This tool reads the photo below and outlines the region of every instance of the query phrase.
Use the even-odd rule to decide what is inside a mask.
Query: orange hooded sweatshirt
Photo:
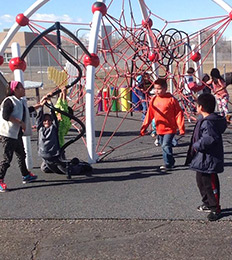
[[[178,128],[179,130],[180,135],[185,134],[184,115],[182,110],[178,102],[170,93],[167,93],[163,96],[154,96],[151,100],[142,126],[140,131],[141,135],[144,135],[147,128],[150,124],[153,118],[154,120],[155,118],[156,131],[158,135],[171,134],[176,134]]]

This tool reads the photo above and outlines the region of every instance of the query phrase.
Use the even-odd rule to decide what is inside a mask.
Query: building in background
[[[11,43],[16,42],[20,45],[21,49],[21,54],[32,41],[37,36],[35,33],[29,32],[21,31],[16,33],[6,49],[3,56],[4,56],[4,63],[9,63],[9,62],[12,57],[11,48]],[[48,42],[43,39],[42,40],[36,43],[35,48],[34,48],[30,51],[30,55],[26,58],[27,65],[34,66],[39,66],[43,65],[48,64],[48,53],[44,51],[41,51],[44,45],[50,46],[50,44],[48,44]],[[0,41],[1,43],[6,36],[9,30],[10,29],[4,29],[3,32],[0,32]],[[55,44],[56,44],[56,36],[54,35],[48,35],[48,37],[47,38]],[[52,53],[56,57],[58,57],[58,53],[57,55],[53,50]],[[43,64],[40,63],[42,62]]]

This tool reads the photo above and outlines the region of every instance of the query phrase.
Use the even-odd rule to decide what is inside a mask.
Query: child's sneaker
[[[202,212],[209,212],[207,213],[211,212],[211,210],[207,205],[203,204],[204,205],[201,205],[197,207],[197,211]]]
[[[24,184],[29,183],[37,179],[37,175],[35,175],[30,172],[27,176],[23,176],[23,180],[22,183]]]
[[[7,186],[1,178],[0,180],[0,192],[6,192],[7,190]]]
[[[215,221],[221,218],[221,212],[211,211],[209,215],[207,217],[209,221]]]
[[[157,137],[154,142],[155,146],[159,146],[159,139]]]
[[[168,171],[172,171],[174,168],[174,166],[169,166],[169,167],[165,165],[162,165],[162,167],[161,165],[159,169],[161,169],[159,170],[164,172]]]

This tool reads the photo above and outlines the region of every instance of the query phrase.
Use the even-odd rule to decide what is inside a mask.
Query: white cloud
[[[1,24],[7,23],[11,23],[15,21],[15,17],[11,15],[7,14],[0,16],[0,20]]]
[[[48,21],[52,21],[56,22],[56,21],[72,23],[79,22],[83,21],[82,20],[81,18],[74,19],[68,15],[66,14],[64,14],[60,16],[53,14],[43,14],[37,13],[35,14],[30,18],[34,20]]]
[[[72,24],[72,22],[75,26],[75,23],[83,23],[83,19],[75,16],[75,18],[72,17],[67,14],[60,15],[44,13],[35,13],[29,18],[33,20],[38,20],[38,24],[40,23],[39,21],[45,21],[54,22],[58,21],[62,23],[63,22]],[[15,16],[8,14],[3,14],[5,15],[0,15],[0,31],[3,31],[1,30],[6,29],[11,28],[11,27],[15,22]]]
[[[83,19],[79,17],[75,17],[75,18],[72,17],[67,14],[59,15],[53,14],[39,13],[35,13],[29,18],[33,20],[43,21],[56,22],[56,21],[68,23],[72,24],[79,23],[83,23]],[[5,15],[0,15],[0,31],[6,28],[9,28],[14,24],[15,20],[15,16],[14,16],[7,14],[3,14]]]

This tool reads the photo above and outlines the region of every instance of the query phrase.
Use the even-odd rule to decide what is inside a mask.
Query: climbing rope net
[[[146,20],[138,21],[134,16],[132,0],[122,1],[121,11],[118,17],[110,15],[117,1],[111,0],[107,7],[107,13],[103,16],[101,21],[102,29],[99,38],[98,50],[97,54],[101,62],[95,72],[95,87],[94,104],[96,116],[96,153],[102,158],[111,152],[139,138],[139,132],[141,124],[142,108],[142,102],[148,104],[154,80],[158,75],[167,78],[174,96],[179,100],[187,118],[195,118],[189,106],[194,104],[184,92],[184,76],[190,63],[194,65],[196,73],[201,69],[204,63],[212,53],[212,48],[220,40],[231,21],[228,15],[212,17],[174,21],[167,21],[157,15],[149,8],[145,6],[148,16]],[[87,52],[82,50],[77,54],[64,52],[73,60],[78,63],[82,73],[80,80],[70,87],[69,96],[71,105],[75,115],[85,122],[85,100],[86,68],[82,61]],[[54,94],[62,86],[80,76],[80,72],[68,63],[60,62],[53,53],[47,47],[48,43],[56,49],[57,44],[48,37],[44,36],[46,44],[42,42],[44,47],[60,69],[56,71],[52,68],[48,67],[48,77],[55,82]],[[210,22],[212,18],[217,21],[196,32],[189,34],[181,30],[175,29],[175,24],[188,23],[199,20],[206,20]],[[125,143],[111,142],[120,131],[131,131],[129,122],[133,119],[137,121],[137,134],[133,136],[128,135]],[[38,35],[46,29],[41,25],[43,21],[30,20],[28,25],[31,31]],[[138,93],[138,76],[147,75],[143,99]],[[76,45],[81,44],[65,34],[60,35],[61,43]],[[158,20],[164,23],[162,28],[153,28],[152,21]],[[199,85],[205,84],[199,74],[195,73],[194,75]],[[87,28],[91,28],[91,23],[83,24]],[[216,43],[211,39],[216,36]],[[199,44],[199,33],[202,37]],[[52,32],[55,36],[58,32]],[[68,25],[61,22],[63,26]],[[60,72],[63,76],[58,76]],[[149,45],[151,40],[153,44]],[[201,60],[198,59],[201,54]]]

